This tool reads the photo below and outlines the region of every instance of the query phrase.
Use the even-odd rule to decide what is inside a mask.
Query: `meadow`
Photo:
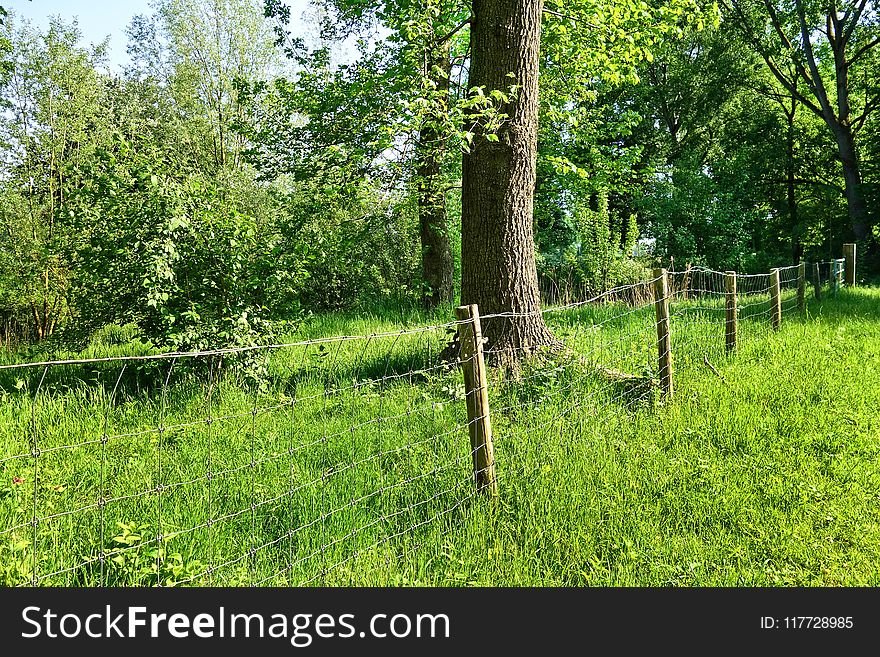
[[[671,310],[676,395],[664,400],[652,382],[657,367],[654,306],[611,301],[545,311],[545,319],[568,349],[534,359],[514,378],[490,368],[490,401],[500,493],[497,499],[475,492],[461,370],[437,357],[456,330],[449,312],[313,316],[283,345],[246,356],[264,373],[261,384],[231,367],[228,353],[0,369],[0,585],[89,586],[101,585],[748,586],[878,585],[880,552],[880,421],[880,288],[855,288],[807,301],[805,313],[798,312],[791,289],[786,291],[782,328],[772,332],[763,291],[742,297],[738,350],[724,351],[724,306],[716,294],[675,299]],[[77,359],[150,354],[123,329],[111,329]],[[637,375],[636,383],[608,381],[593,364]]]

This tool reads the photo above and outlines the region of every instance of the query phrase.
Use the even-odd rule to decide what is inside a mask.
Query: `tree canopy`
[[[866,1],[675,0],[521,0],[509,15],[490,1],[312,0],[313,36],[290,32],[290,8],[281,0],[156,0],[149,15],[132,17],[128,30],[130,66],[108,71],[105,45],[85,46],[77,25],[56,18],[43,30],[0,8],[0,148],[3,152],[0,198],[0,334],[5,344],[82,343],[107,324],[132,324],[143,340],[168,349],[257,344],[277,337],[309,312],[422,306],[446,312],[457,301],[478,302],[490,312],[530,311],[540,303],[642,279],[654,265],[698,264],[746,272],[838,254],[843,241],[860,240],[867,272],[877,271],[880,18]],[[515,254],[484,240],[507,231],[520,235]],[[527,278],[530,302],[522,306],[502,294]],[[479,35],[487,20],[495,32]]]

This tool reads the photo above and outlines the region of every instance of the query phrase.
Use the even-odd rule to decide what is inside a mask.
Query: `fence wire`
[[[459,372],[437,357],[457,327],[455,323],[393,333],[309,341],[258,350],[247,365],[271,372],[268,383],[257,384],[231,362],[242,350],[8,366],[0,372],[6,394],[2,412],[0,466],[9,483],[0,516],[0,543],[11,546],[5,584],[37,586],[339,584],[385,581],[382,573],[403,553],[433,546],[422,534],[441,531],[473,492],[468,426]]]
[[[449,347],[463,321],[435,326],[235,349],[0,365],[0,548],[2,585],[105,586],[379,585],[413,580],[412,554],[424,565],[442,557],[444,542],[481,502],[476,486],[469,429],[483,418],[469,418],[458,356]],[[490,367],[491,420],[495,436],[495,470],[502,486],[525,485],[547,468],[546,441],[554,440],[570,449],[590,448],[613,435],[614,426],[661,399],[655,294],[659,277],[536,311],[554,336],[538,352],[530,345],[515,376]],[[677,379],[711,375],[729,354],[725,348],[726,273],[700,268],[667,274],[673,368]],[[766,338],[772,324],[772,274],[737,275],[739,343]],[[781,312],[786,321],[798,314],[799,267],[779,268]],[[843,280],[836,261],[819,264],[819,286]],[[491,363],[502,350],[490,347],[485,354]],[[812,267],[806,266],[809,295]],[[482,318],[517,317],[511,313]]]

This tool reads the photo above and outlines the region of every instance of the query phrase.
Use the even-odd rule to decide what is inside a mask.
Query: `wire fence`
[[[671,321],[675,327],[672,336],[672,348],[677,357],[677,371],[682,372],[709,367],[727,352],[725,338],[728,291],[727,286],[727,273],[701,268],[694,268],[681,272],[670,272]],[[748,275],[736,274],[736,295],[737,341],[759,338],[773,328],[773,277],[771,273]],[[797,311],[798,266],[779,268],[781,314],[785,315]]]
[[[489,477],[504,491],[505,482],[540,472],[547,440],[557,440],[574,450],[612,430],[632,408],[656,403],[663,396],[662,363],[674,353],[676,377],[712,368],[726,354],[726,314],[730,297],[726,273],[693,267],[540,311],[553,336],[540,352],[530,344],[515,375],[482,365],[501,355],[498,346],[483,352],[478,323],[512,316],[498,315],[370,335],[338,336],[269,346],[138,356],[0,365],[0,584],[41,586],[304,585],[377,585],[412,579],[442,556],[449,534],[491,503],[474,482]],[[773,325],[774,275],[736,276],[740,340],[762,339]],[[801,311],[805,266],[777,269],[780,316],[791,316]],[[449,344],[471,334],[475,343],[451,354]],[[481,394],[491,399],[491,410],[473,401]],[[829,263],[825,280],[838,276],[836,264]],[[662,342],[663,325],[671,327],[669,343]],[[661,282],[669,293],[658,297]]]

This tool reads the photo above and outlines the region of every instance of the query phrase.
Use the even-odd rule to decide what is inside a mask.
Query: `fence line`
[[[803,310],[803,290],[810,271],[821,271],[833,288],[854,276],[845,266],[851,259],[780,268],[772,273],[743,275],[692,266],[683,272],[661,270],[648,280],[531,313],[480,315],[477,307],[461,309],[456,322],[367,335],[329,337],[266,346],[109,358],[74,359],[0,365],[0,561],[0,584],[41,586],[382,584],[410,572],[407,561],[416,552],[424,562],[441,558],[446,536],[483,508],[513,477],[538,476],[547,465],[538,435],[573,446],[577,436],[595,434],[633,409],[674,394],[673,380],[711,369],[745,340],[754,339]],[[554,332],[544,355],[518,347],[482,349],[480,320],[533,316],[540,313]],[[529,353],[516,377],[485,366],[504,351]],[[457,333],[459,353],[450,358],[448,345]],[[248,366],[269,373],[262,379],[247,376]]]

